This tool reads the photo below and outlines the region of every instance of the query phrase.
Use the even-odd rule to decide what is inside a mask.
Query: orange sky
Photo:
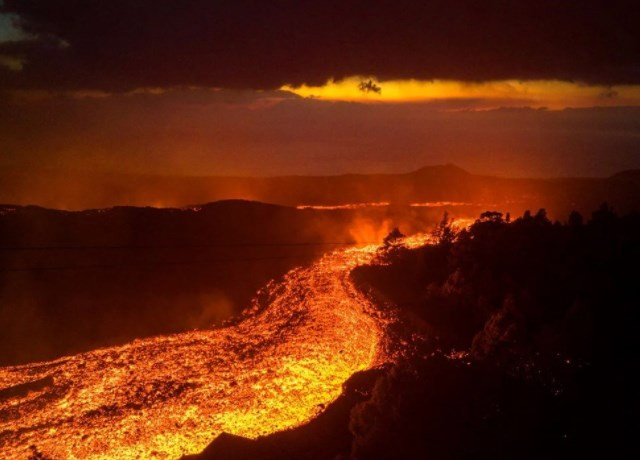
[[[99,2],[27,2],[20,0],[0,0],[0,173],[54,171],[63,178],[74,172],[189,175],[266,175],[404,172],[435,164],[455,164],[474,173],[525,177],[602,176],[640,167],[640,81],[637,19],[626,5],[609,0],[603,8],[593,2],[519,2],[487,1],[427,2],[423,0],[292,2],[285,8],[277,2],[260,2],[259,12],[251,3],[167,0],[160,9],[156,0],[120,1],[106,8]]]
[[[452,163],[476,173],[510,176],[603,176],[640,166],[640,107],[618,107],[563,109],[562,104],[575,106],[577,98],[553,106],[553,110],[535,109],[557,94],[547,91],[545,100],[531,98],[533,90],[519,98],[505,90],[482,94],[481,90],[502,86],[474,85],[464,94],[459,88],[464,85],[449,83],[441,86],[451,92],[436,94],[433,99],[409,99],[391,101],[393,85],[381,82],[382,95],[369,98],[385,102],[349,101],[349,93],[339,95],[341,99],[301,97],[286,91],[242,91],[195,88],[121,93],[43,93],[0,99],[0,167],[1,171],[45,169],[64,171],[102,171],[150,174],[220,175],[264,175],[405,172],[428,165]],[[621,99],[626,92],[612,98],[598,97],[601,106]],[[594,94],[593,89],[576,87],[575,91]],[[506,107],[498,111],[484,109]]]
[[[301,96],[325,100],[392,103],[405,102],[410,103],[449,100],[469,100],[478,99],[483,101],[477,108],[482,109],[526,106],[536,108],[562,109],[570,107],[619,106],[640,106],[640,85],[618,85],[614,86],[592,85],[554,80],[521,81],[513,80],[482,82],[466,82],[446,80],[401,80],[379,81],[374,78],[365,76],[361,77],[354,76],[339,81],[331,80],[322,86],[282,86],[283,90],[290,91]],[[359,83],[371,81],[380,88],[380,92],[359,90]]]

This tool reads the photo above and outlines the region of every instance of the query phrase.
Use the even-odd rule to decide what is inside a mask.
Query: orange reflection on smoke
[[[358,244],[370,244],[375,241],[382,241],[385,236],[392,230],[394,226],[392,220],[386,219],[381,222],[374,220],[363,218],[356,218],[351,222],[348,230],[351,238]]]

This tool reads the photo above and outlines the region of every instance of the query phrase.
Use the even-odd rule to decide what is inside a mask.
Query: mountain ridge
[[[527,208],[544,207],[559,214],[569,212],[571,207],[588,212],[606,200],[622,211],[635,209],[640,193],[639,170],[626,170],[609,177],[510,178],[474,174],[452,164],[423,167],[407,173],[393,174],[350,174],[330,176],[285,176],[265,177],[133,175],[109,173],[55,176],[50,173],[33,172],[27,175],[9,172],[0,173],[0,202],[24,206],[31,205],[52,209],[79,210],[125,207],[181,208],[229,200],[243,200],[293,207],[302,205],[333,206],[354,203],[386,202],[395,205],[431,202],[459,202],[485,204],[503,208],[505,203],[522,203],[514,212]]]

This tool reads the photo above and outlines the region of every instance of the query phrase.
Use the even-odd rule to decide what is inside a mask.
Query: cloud
[[[640,43],[633,0],[587,0],[580,2],[558,2],[554,0],[458,0],[383,0],[374,2],[358,0],[285,0],[274,2],[259,0],[175,0],[159,2],[152,0],[93,2],[73,0],[4,0],[3,12],[17,16],[28,40],[0,43],[0,55],[19,57],[24,63],[21,73],[0,68],[0,88],[93,89],[122,92],[141,87],[200,86],[227,88],[275,89],[284,85],[319,85],[331,78],[338,79],[352,75],[372,75],[381,80],[414,78],[477,81],[513,79],[562,79],[609,85],[640,83]]]
[[[6,15],[0,14],[0,43],[5,42],[11,41],[22,40],[27,38],[26,34],[18,27],[16,25],[16,20],[15,16],[10,15]],[[0,0],[0,8],[2,7],[2,3]]]

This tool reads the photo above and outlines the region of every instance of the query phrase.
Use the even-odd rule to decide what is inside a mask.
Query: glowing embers
[[[344,210],[359,209],[373,207],[383,207],[391,205],[389,202],[372,202],[370,203],[355,203],[335,205],[299,205],[295,207],[298,209],[303,209],[326,210],[337,210],[346,209]]]
[[[348,210],[369,208],[382,207],[387,207],[392,204],[389,202],[368,202],[364,203],[351,203],[335,205],[297,205],[295,209],[334,210]],[[434,208],[443,207],[481,206],[477,203],[445,201],[433,201],[431,202],[421,202],[409,203],[408,206],[417,208],[422,207]],[[492,204],[488,204],[486,205],[496,206]]]
[[[0,368],[0,458],[27,458],[33,445],[46,456],[56,459],[157,458],[175,459],[185,454],[199,452],[223,431],[247,437],[254,437],[303,424],[340,395],[342,383],[355,372],[369,368],[386,359],[382,349],[383,327],[368,300],[350,282],[349,273],[356,265],[371,262],[375,257],[376,245],[337,251],[322,258],[311,267],[292,270],[281,283],[272,283],[264,289],[268,300],[264,308],[256,303],[242,321],[231,327],[137,340],[124,346],[105,348],[49,362]],[[416,245],[421,239],[415,238],[409,242]]]
[[[436,201],[432,202],[412,203],[408,206],[413,207],[446,207],[467,206],[473,206],[473,203],[462,202],[440,201]]]

